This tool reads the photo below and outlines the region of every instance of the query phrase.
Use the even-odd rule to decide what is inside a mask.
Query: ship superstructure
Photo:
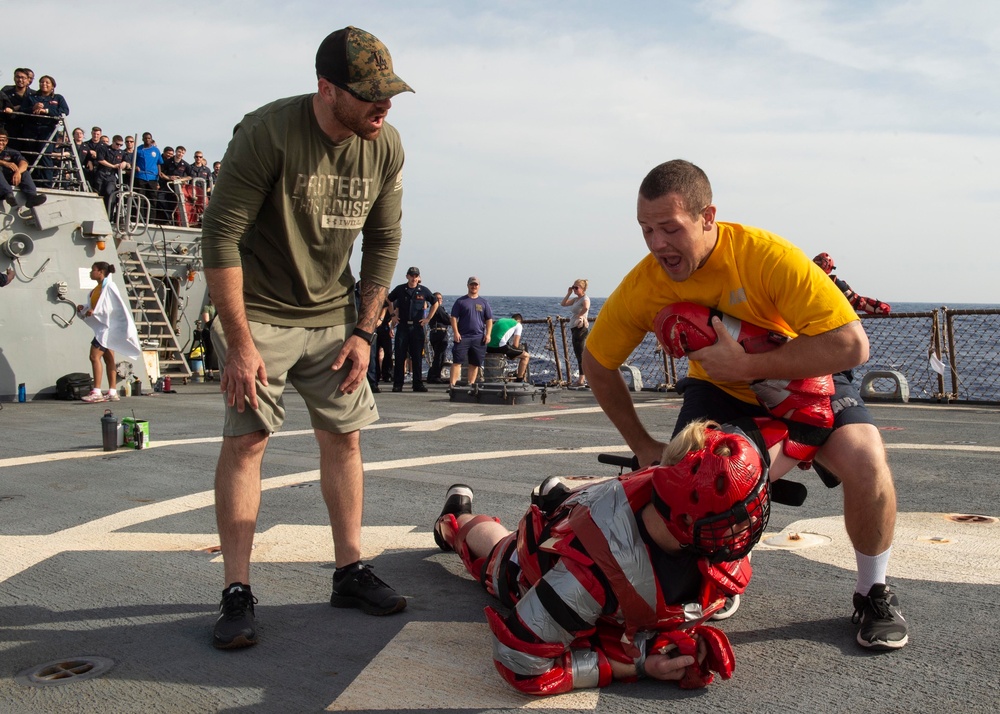
[[[75,305],[85,302],[95,283],[89,276],[93,262],[104,261],[117,267],[112,277],[122,295],[128,298],[145,355],[139,363],[119,362],[119,377],[134,375],[148,383],[167,373],[186,380],[191,374],[186,357],[195,341],[201,312],[206,302],[207,289],[202,270],[199,227],[190,227],[191,202],[207,200],[207,185],[173,183],[167,187],[176,197],[177,208],[167,221],[156,219],[157,211],[145,195],[135,192],[125,176],[107,211],[104,199],[87,187],[77,154],[57,139],[63,135],[60,121],[41,153],[58,153],[65,157],[51,172],[50,188],[39,189],[47,201],[31,209],[24,205],[24,197],[17,193],[18,206],[0,205],[0,272],[12,265],[16,277],[0,292],[0,402],[17,399],[18,385],[24,384],[27,399],[55,394],[56,381],[65,374],[91,371],[87,352],[94,333],[77,317]]]

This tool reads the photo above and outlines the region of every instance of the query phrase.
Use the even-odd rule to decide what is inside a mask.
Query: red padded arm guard
[[[825,434],[818,433],[819,438],[816,444],[807,444],[796,441],[790,435],[788,426],[783,422],[778,420],[765,418],[755,418],[754,421],[764,440],[766,450],[775,444],[783,442],[782,447],[783,454],[800,462],[811,463],[825,440]]]
[[[518,638],[509,629],[500,614],[490,606],[486,610],[489,627],[500,645],[528,655],[552,660],[552,666],[544,672],[534,676],[518,674],[505,665],[495,654],[494,664],[501,677],[517,690],[525,694],[541,696],[565,693],[573,690],[579,683],[574,680],[574,657],[596,657],[596,682],[591,678],[586,686],[604,687],[612,682],[613,674],[609,659],[600,649],[586,650],[568,650],[560,643],[530,643]],[[594,670],[583,667],[592,677]]]
[[[711,322],[712,317],[719,317],[728,332],[748,354],[756,354],[770,351],[787,342],[789,337],[693,303],[675,303],[666,307],[657,314],[654,323],[654,332],[665,351],[675,358],[684,357],[687,353],[715,344],[717,336]],[[834,393],[832,376],[824,376],[797,380],[761,380],[750,384],[759,402],[775,416],[825,428],[833,427],[833,415],[829,397]]]
[[[858,311],[862,311],[869,314],[890,314],[891,308],[887,303],[882,302],[877,299],[854,294],[850,300],[853,307]]]
[[[768,409],[773,416],[824,428],[832,428],[834,419],[830,397],[834,394],[833,376],[828,375],[820,377],[788,380],[769,379],[753,382],[750,386],[760,404]]]
[[[788,341],[788,337],[727,315],[717,310],[693,303],[682,302],[669,305],[659,312],[654,321],[654,331],[658,340],[665,351],[675,358],[685,357],[688,353],[715,344],[717,335],[710,321],[714,317],[719,317],[727,331],[743,348],[747,353],[755,354],[772,350]]]

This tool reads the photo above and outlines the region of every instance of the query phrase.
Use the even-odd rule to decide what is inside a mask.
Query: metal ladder
[[[171,324],[165,308],[136,241],[122,239],[117,249],[130,304],[140,341],[144,349],[152,349],[158,352],[160,373],[190,377],[192,373],[183,355],[182,348]]]

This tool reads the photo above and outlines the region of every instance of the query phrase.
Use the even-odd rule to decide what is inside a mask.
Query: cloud
[[[417,91],[396,98],[389,119],[401,132],[407,152],[401,266],[420,264],[433,288],[452,294],[464,291],[464,276],[475,273],[507,295],[555,295],[569,278],[587,276],[594,296],[607,295],[645,250],[635,222],[635,191],[644,173],[661,161],[682,156],[706,168],[714,184],[722,218],[756,224],[784,235],[811,254],[826,249],[858,290],[887,300],[994,302],[989,267],[1000,255],[979,233],[1000,221],[1000,147],[996,77],[1000,68],[1000,5],[922,1],[715,0],[696,3],[633,1],[611,4],[591,1],[389,2],[369,7],[303,0],[277,6],[262,1],[201,3],[180,16],[164,5],[107,0],[103,18],[141,29],[143,41],[122,47],[128,69],[98,73],[88,61],[94,50],[86,32],[71,33],[55,45],[18,37],[5,44],[5,56],[56,76],[70,103],[73,122],[119,132],[151,130],[160,141],[200,148],[211,158],[221,157],[235,122],[247,111],[280,97],[312,91],[314,50],[326,32],[349,23],[371,30],[389,44],[397,70]],[[28,10],[15,5],[5,11],[14,25],[57,15],[66,27],[83,27],[96,16],[91,7],[36,0]]]

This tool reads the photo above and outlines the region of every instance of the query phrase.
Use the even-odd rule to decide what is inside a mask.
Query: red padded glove
[[[705,687],[714,680],[713,672],[717,673],[724,679],[730,679],[735,669],[735,658],[730,642],[723,632],[714,627],[701,625],[685,630],[679,630],[661,633],[648,645],[647,654],[668,654],[675,649],[678,655],[688,655],[694,657],[696,662],[685,670],[684,677],[677,683],[681,689],[693,689]],[[698,649],[698,639],[705,643],[705,657],[699,660]]]

